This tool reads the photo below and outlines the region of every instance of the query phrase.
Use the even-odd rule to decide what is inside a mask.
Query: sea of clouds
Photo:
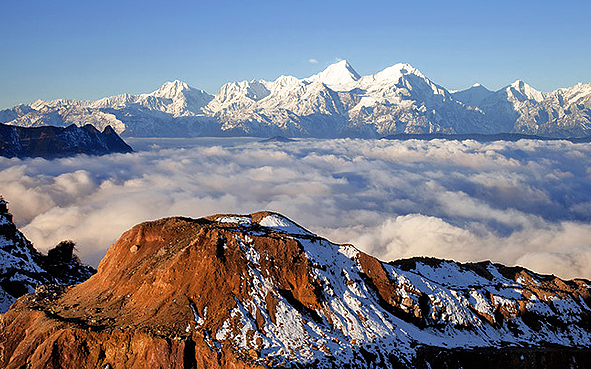
[[[383,260],[415,256],[429,256],[466,261],[491,260],[509,265],[521,265],[542,273],[549,273],[568,278],[579,277],[591,278],[591,145],[557,141],[533,141],[480,143],[475,141],[403,141],[346,139],[338,140],[299,140],[292,142],[262,142],[250,139],[142,140],[129,141],[137,151],[131,154],[117,154],[100,157],[81,156],[49,161],[37,158],[24,160],[0,158],[0,192],[8,201],[18,226],[39,249],[46,250],[65,238],[75,240],[82,261],[97,265],[107,248],[126,230],[143,221],[176,215],[199,217],[219,213],[249,213],[261,210],[276,210],[310,230],[335,242],[347,242]]]

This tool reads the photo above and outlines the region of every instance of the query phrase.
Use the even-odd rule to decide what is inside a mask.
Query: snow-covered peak
[[[185,91],[188,91],[192,89],[188,84],[179,80],[175,80],[171,82],[166,82],[157,90],[150,94],[151,95],[156,97],[169,98],[173,98]]]
[[[56,99],[48,101],[39,99],[32,103],[30,107],[35,110],[39,110],[64,107],[67,107],[75,105],[82,106],[88,105],[91,102],[80,100],[65,99]]]
[[[473,106],[475,107],[480,106],[483,101],[495,93],[489,90],[480,83],[475,83],[469,88],[464,90],[456,91],[452,92],[452,95],[455,100],[463,102],[466,106]]]
[[[398,63],[391,66],[373,75],[374,80],[378,82],[395,82],[399,80],[402,76],[412,74],[416,75],[422,78],[425,78],[423,74],[417,69],[406,63]]]
[[[303,235],[312,235],[312,234],[288,219],[278,214],[269,214],[257,222],[261,226],[269,228],[290,234]]]
[[[151,93],[132,97],[130,101],[125,101],[125,106],[133,102],[137,103],[152,110],[157,110],[169,113],[176,117],[181,116],[193,116],[202,114],[202,108],[208,104],[214,97],[202,90],[193,88],[186,83],[179,80],[164,83],[158,90]]]
[[[92,124],[101,130],[109,124],[120,134],[135,136],[154,136],[231,135],[305,137],[340,137],[345,136],[376,137],[403,132],[408,133],[481,133],[516,132],[546,136],[578,136],[590,134],[588,103],[591,99],[591,84],[583,84],[546,93],[535,90],[521,80],[492,92],[478,82],[463,91],[450,91],[432,81],[407,62],[395,64],[374,74],[360,76],[345,59],[310,77],[302,79],[283,75],[273,81],[255,80],[227,83],[213,96],[177,80],[166,83],[153,92],[138,95],[122,94],[94,101],[61,100],[43,101],[0,111],[0,122],[28,127],[47,125],[66,126],[73,123],[77,125]],[[187,120],[180,125],[174,119],[179,117]]]
[[[551,96],[555,99],[562,97],[570,104],[579,104],[584,106],[586,101],[591,97],[591,83],[585,84],[579,82],[578,84],[568,88],[561,88],[548,94],[547,96]]]
[[[253,100],[260,100],[268,96],[270,92],[265,85],[265,81],[259,80],[252,80],[247,84],[246,89],[246,96]]]
[[[274,88],[282,88],[290,86],[297,85],[301,84],[301,80],[293,76],[285,75],[281,75],[272,83]]]
[[[225,102],[230,103],[238,101],[245,104],[244,98],[247,98],[246,102],[258,101],[268,96],[270,92],[265,85],[268,82],[261,80],[250,80],[252,81],[230,82],[225,84],[221,87],[219,92],[215,95],[215,99],[220,102]]]
[[[467,91],[471,90],[475,91],[480,90],[484,91],[493,92],[487,88],[483,85],[479,83],[474,83],[471,87],[465,90],[460,90],[463,91]]]
[[[29,105],[32,109],[37,110],[38,110],[46,106],[47,105],[47,101],[40,99],[38,99]]]
[[[306,79],[307,81],[314,82],[320,82],[325,84],[329,86],[334,85],[343,85],[351,83],[356,81],[360,79],[360,76],[346,60],[342,60],[338,62],[330,65],[323,71]]]
[[[279,214],[270,212],[260,212],[249,215],[221,215],[214,218],[217,222],[225,224],[235,224],[244,227],[251,227],[255,225],[261,226],[272,230],[293,235],[305,235],[309,236],[314,235],[287,218]]]
[[[540,102],[544,100],[546,94],[535,89],[523,81],[521,80],[517,80],[506,88],[507,93],[509,97],[513,97],[521,101],[525,98],[525,99],[530,100],[534,100]]]

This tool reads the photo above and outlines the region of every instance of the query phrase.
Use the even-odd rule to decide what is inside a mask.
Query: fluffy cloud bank
[[[82,260],[96,265],[106,250],[125,230],[142,221],[177,215],[197,217],[218,213],[248,213],[260,210],[278,211],[314,232],[337,242],[349,242],[384,260],[421,255],[468,261],[491,260],[509,265],[521,265],[542,273],[550,273],[565,277],[591,277],[591,145],[565,142],[520,141],[513,143],[480,143],[473,141],[302,140],[284,143],[243,140],[137,140],[130,142],[139,152],[98,157],[81,156],[51,161],[40,159],[0,159],[0,193],[7,199],[19,225],[38,248],[44,250],[64,239],[76,240]]]

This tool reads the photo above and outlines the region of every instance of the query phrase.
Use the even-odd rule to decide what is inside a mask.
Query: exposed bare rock
[[[20,298],[0,320],[0,366],[7,368],[47,368],[70,367],[117,368],[252,368],[273,367],[326,368],[354,368],[475,367],[481,361],[483,368],[503,363],[527,369],[544,359],[553,367],[584,367],[589,364],[591,341],[591,291],[587,280],[564,281],[552,276],[543,276],[521,268],[510,268],[488,262],[464,264],[444,260],[419,258],[383,263],[349,245],[336,245],[307,231],[285,217],[267,211],[247,215],[216,215],[201,219],[170,218],[139,224],[128,231],[109,249],[96,274],[85,282],[72,287],[47,286]]]

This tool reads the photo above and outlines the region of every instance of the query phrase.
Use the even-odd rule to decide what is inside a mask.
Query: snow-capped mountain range
[[[372,75],[360,76],[347,61],[343,60],[329,66],[318,74],[302,79],[291,76],[281,76],[273,81],[256,80],[226,83],[215,96],[179,81],[167,82],[154,92],[137,95],[122,94],[93,101],[63,100],[39,101],[0,111],[0,123],[31,127],[46,125],[64,126],[92,124],[101,130],[108,125],[124,136],[268,136],[281,135],[295,137],[376,137],[404,133],[420,134],[431,133],[459,134],[464,133],[518,133],[552,137],[579,137],[591,135],[591,84],[581,84],[547,93],[539,91],[519,80],[497,91],[490,91],[478,83],[466,90],[451,92],[435,83],[409,64],[396,64]]]

